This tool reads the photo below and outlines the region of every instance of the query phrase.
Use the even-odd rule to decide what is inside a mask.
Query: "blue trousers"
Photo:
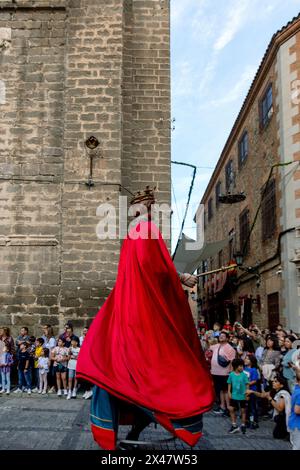
[[[32,385],[32,373],[30,369],[29,369],[26,371],[20,370],[19,368],[18,373],[18,386],[21,390],[22,389],[26,387],[29,389],[31,389]]]

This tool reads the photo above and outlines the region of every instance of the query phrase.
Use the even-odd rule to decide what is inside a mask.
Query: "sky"
[[[300,12],[300,0],[171,0],[171,68],[172,118],[175,118],[175,129],[172,133],[172,160],[193,164],[197,166],[197,174],[185,226],[184,233],[193,238],[196,238],[196,227],[193,218],[220,155],[267,47],[274,33]],[[172,247],[175,247],[183,217],[192,176],[192,169],[172,164],[172,206],[173,210],[172,231]]]

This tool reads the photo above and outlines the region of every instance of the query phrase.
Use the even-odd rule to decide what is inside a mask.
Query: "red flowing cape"
[[[197,334],[188,301],[167,248],[157,227],[151,222],[140,222],[124,241],[121,251],[117,278],[115,286],[91,325],[81,348],[77,364],[77,376],[86,379],[117,397],[128,402],[151,410],[161,417],[161,421],[195,416],[210,409],[214,399],[212,380]],[[149,239],[140,238],[133,239],[133,234],[148,232]]]

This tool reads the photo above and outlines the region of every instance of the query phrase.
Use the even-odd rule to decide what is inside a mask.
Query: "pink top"
[[[211,362],[211,374],[214,375],[227,376],[232,371],[231,362],[227,367],[223,367],[218,364],[218,351],[220,347],[219,355],[220,355],[231,361],[236,357],[236,353],[233,347],[228,344],[229,343],[222,344],[222,346],[220,343],[213,345],[209,349],[213,351],[213,354]]]

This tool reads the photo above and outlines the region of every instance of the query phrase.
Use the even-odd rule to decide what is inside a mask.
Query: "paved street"
[[[29,449],[48,450],[91,450],[99,448],[94,442],[89,427],[89,411],[90,401],[85,401],[80,396],[76,399],[68,400],[56,397],[56,395],[41,396],[36,394],[19,396],[13,393],[8,397],[0,396],[0,449],[21,450]],[[255,431],[247,430],[245,437],[240,433],[233,435],[228,435],[230,423],[228,418],[219,417],[210,413],[204,416],[204,436],[194,449],[203,450],[241,449],[246,450],[287,450],[291,448],[290,443],[272,439],[272,433],[273,423],[269,421],[261,421],[259,429]],[[171,436],[159,426],[155,429],[153,424],[141,434],[141,440],[153,442],[150,446],[144,446],[143,449],[172,450],[190,449],[180,441],[176,440],[165,442],[158,442]],[[128,427],[121,426],[119,435],[121,439],[125,437]]]

